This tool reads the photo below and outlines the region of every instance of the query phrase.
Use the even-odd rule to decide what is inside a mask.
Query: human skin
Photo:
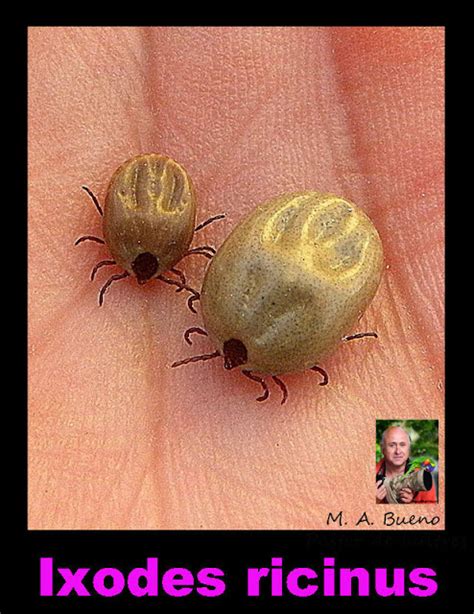
[[[392,427],[386,430],[383,440],[384,442],[382,449],[383,456],[385,460],[385,474],[388,479],[403,474],[410,451],[410,442],[408,434],[402,429],[397,427]],[[402,503],[411,503],[414,497],[414,491],[407,487],[400,489],[400,499]],[[386,498],[387,492],[383,482],[376,485],[376,496],[377,500],[382,501]]]
[[[436,28],[33,28],[29,29],[29,425],[29,527],[34,529],[325,528],[327,515],[344,509],[350,530],[364,510],[380,529],[382,513],[373,499],[375,419],[440,419],[440,452],[444,445],[444,81],[444,31]],[[329,373],[329,386],[319,387],[320,375],[310,372],[282,376],[289,389],[289,401],[282,407],[280,391],[273,384],[268,402],[255,402],[261,388],[236,371],[225,372],[221,359],[170,369],[174,360],[214,350],[205,337],[196,337],[192,348],[183,343],[182,331],[203,321],[188,311],[184,295],[157,281],[140,287],[130,278],[111,286],[100,309],[97,303],[98,290],[115,268],[101,270],[92,284],[88,277],[94,264],[109,257],[106,247],[91,243],[72,246],[83,233],[102,236],[101,219],[80,186],[86,183],[103,202],[110,175],[125,159],[142,152],[159,152],[173,157],[188,170],[197,191],[199,221],[223,211],[228,217],[205,228],[193,243],[219,246],[238,221],[258,204],[281,193],[302,190],[330,191],[354,201],[370,216],[382,236],[386,266],[379,291],[354,332],[377,331],[380,339],[366,338],[342,344],[322,365]],[[179,264],[192,285],[200,288],[207,260],[193,255]],[[440,504],[418,506],[417,514],[439,514],[444,527],[444,466],[440,461]]]
[[[409,456],[410,448],[410,441],[408,435],[403,429],[396,427],[392,427],[386,431],[384,439],[384,444],[382,448],[382,453],[385,459],[386,473],[388,478],[403,474],[405,465]]]

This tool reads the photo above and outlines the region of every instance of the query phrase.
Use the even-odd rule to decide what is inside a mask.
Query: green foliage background
[[[412,442],[410,455],[412,459],[417,456],[426,455],[438,463],[438,420],[377,420],[376,425],[376,463],[382,458],[382,453],[380,443],[382,435],[386,428],[393,425],[401,426],[409,432]]]

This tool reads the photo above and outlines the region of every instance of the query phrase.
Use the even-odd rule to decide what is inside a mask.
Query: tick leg
[[[96,264],[91,273],[91,275],[90,280],[93,281],[97,272],[101,267],[114,265],[117,263],[113,260],[104,260]]]
[[[283,405],[286,401],[288,397],[288,390],[285,383],[279,378],[275,376],[272,376],[273,381],[279,386],[282,391],[283,395],[282,402],[281,400],[281,405]]]
[[[359,333],[352,335],[346,336],[342,338],[342,341],[348,341],[356,339],[358,339],[366,337],[371,337],[378,338],[378,336],[376,332],[367,332],[363,333]]]
[[[212,223],[217,220],[225,218],[225,214],[220,214],[212,217],[203,222],[197,226],[194,230],[194,232],[198,232],[199,231],[208,225]]]
[[[314,366],[310,368],[310,369],[319,373],[323,376],[323,381],[318,384],[322,386],[327,385],[329,380],[327,372],[325,370],[318,366]]]
[[[93,236],[83,236],[81,237],[75,241],[74,245],[76,246],[85,241],[91,241],[96,242],[101,244],[105,244],[105,242],[103,239]]]
[[[216,252],[215,248],[214,248],[210,246],[200,246],[189,250],[184,254],[183,258],[194,254],[202,255],[211,260],[213,256]]]
[[[99,295],[99,306],[102,306],[103,302],[103,298],[105,293],[110,285],[115,281],[117,281],[125,278],[129,276],[130,275],[129,273],[125,271],[124,273],[112,275],[107,281],[101,289]]]
[[[93,193],[87,186],[81,186],[84,191],[89,195],[97,209],[100,215],[103,216],[103,211],[96,196]]]
[[[201,294],[197,293],[196,294],[189,297],[187,303],[187,304],[189,308],[193,313],[197,313],[196,309],[194,307],[193,303],[198,300],[200,300],[200,295]]]
[[[187,329],[184,334],[184,338],[187,344],[192,345],[192,341],[190,340],[190,336],[192,333],[196,333],[201,335],[208,336],[208,333],[203,329],[199,327],[192,327],[188,329]]]
[[[264,390],[263,395],[255,399],[260,402],[264,401],[268,398],[269,394],[269,390],[267,385],[264,379],[254,375],[251,371],[246,370],[242,370],[242,374],[246,377],[260,384]]]
[[[183,272],[177,269],[171,267],[170,271],[179,277],[180,280],[182,285],[183,286],[186,284],[186,280],[185,276]],[[184,288],[184,287],[180,287],[175,291],[178,293],[185,289]]]
[[[207,251],[214,255],[215,255],[216,251],[216,249],[211,246],[203,245],[205,246],[198,246],[192,250],[189,251],[198,250],[203,251]]]
[[[193,302],[200,299],[200,293],[189,286],[188,285],[166,277],[162,275],[156,277],[165,283],[179,287],[180,289],[184,289],[191,293],[191,295],[188,299],[187,303],[189,308],[194,314],[198,312],[194,309]]]
[[[191,363],[202,361],[206,361],[217,357],[221,355],[219,351],[216,351],[210,354],[205,354],[191,357],[178,361],[174,362],[171,366],[173,368]]]

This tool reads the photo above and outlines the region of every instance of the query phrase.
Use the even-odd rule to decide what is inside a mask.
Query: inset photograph
[[[438,499],[438,420],[376,420],[376,503],[400,504],[421,503],[436,503]]]

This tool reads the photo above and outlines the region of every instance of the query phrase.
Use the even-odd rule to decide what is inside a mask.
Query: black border
[[[12,423],[17,449],[5,458],[3,466],[7,478],[4,505],[12,515],[10,524],[4,524],[5,535],[12,547],[1,557],[4,564],[1,613],[74,610],[126,612],[154,608],[164,612],[177,610],[220,611],[230,606],[297,610],[318,609],[382,610],[387,606],[416,607],[416,611],[444,611],[451,603],[457,612],[468,612],[469,570],[465,561],[469,552],[467,540],[469,517],[463,509],[469,498],[461,481],[466,475],[457,468],[465,466],[460,457],[464,432],[456,416],[446,410],[446,481],[446,530],[420,531],[144,531],[27,531],[27,454],[26,443],[27,415],[26,380],[27,347],[26,326],[16,327],[14,347],[20,353],[15,378],[15,389],[4,409]],[[267,565],[272,556],[283,556],[285,569],[302,566],[322,568],[322,556],[334,556],[339,566],[394,567],[432,566],[438,573],[439,592],[431,598],[320,598],[245,598],[244,573],[247,567]],[[116,565],[124,571],[144,564],[147,556],[158,556],[164,567],[183,566],[195,571],[205,566],[220,566],[226,573],[227,589],[224,595],[215,599],[197,597],[171,598],[164,596],[142,599],[119,597],[108,600],[101,598],[40,599],[38,595],[39,556],[53,556],[58,564],[73,567],[85,566],[93,568]],[[27,87],[26,27],[32,25],[53,25],[56,20],[42,16],[17,25],[13,46],[18,63],[7,62],[7,83],[17,85],[8,101],[13,103],[13,110],[20,114],[14,141],[16,192],[10,202],[25,239],[25,251],[18,249],[18,234],[8,233],[13,257],[5,261],[16,266],[4,267],[13,292],[7,295],[23,299],[22,307],[16,309],[15,316],[23,316],[21,324],[27,323],[27,287],[18,276],[19,252],[24,258],[24,271],[27,265],[26,238],[26,212],[21,203],[27,203],[26,149],[21,148],[18,127],[25,126],[24,143],[28,141],[25,124]],[[349,24],[323,19],[316,25],[447,25],[444,19],[411,17],[408,22],[399,18],[388,20],[360,15]],[[169,24],[164,21],[158,25],[196,25],[175,19]],[[90,25],[89,21],[77,19],[73,25]],[[447,406],[456,410],[456,406],[447,396]],[[67,25],[70,21],[63,19],[58,24]],[[125,20],[126,25],[136,25],[130,20]],[[305,25],[296,20],[290,25]],[[451,34],[446,28],[446,43]],[[114,20],[114,25],[122,25],[120,20]],[[203,22],[211,26],[212,18]],[[449,152],[449,138],[445,144]],[[24,377],[17,381],[19,372]]]

